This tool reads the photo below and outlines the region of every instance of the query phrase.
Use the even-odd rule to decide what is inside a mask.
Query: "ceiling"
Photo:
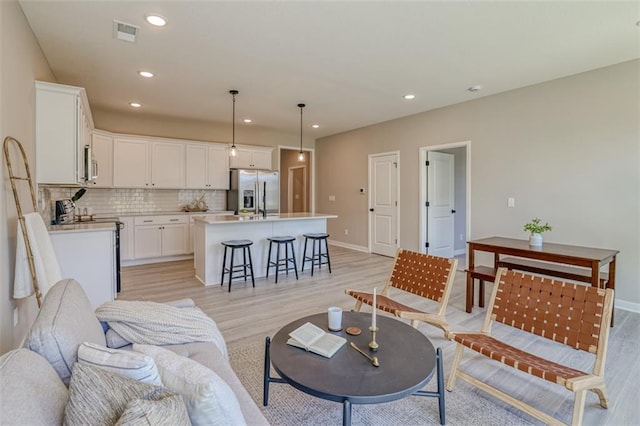
[[[231,89],[239,89],[236,106],[238,124],[247,116],[254,121],[250,125],[283,132],[299,132],[300,114],[296,104],[305,102],[304,125],[319,124],[320,128],[305,130],[305,135],[320,137],[634,59],[640,57],[640,2],[578,1],[445,2],[427,1],[253,1],[21,1],[22,8],[58,82],[86,88],[91,107],[164,117],[175,117],[231,125]],[[113,19],[141,27],[136,43],[121,42],[113,37]],[[152,12],[165,16],[169,23],[161,29],[147,24],[144,16]],[[151,70],[156,76],[146,80],[137,75],[137,70]],[[135,100],[143,104],[135,111],[127,104]],[[408,92],[417,95],[411,102],[402,98]],[[481,84],[482,90],[470,93],[467,88]]]

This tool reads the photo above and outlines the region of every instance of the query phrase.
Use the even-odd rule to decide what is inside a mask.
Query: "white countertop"
[[[196,217],[194,221],[210,224],[239,223],[249,223],[262,222],[283,221],[300,220],[321,219],[326,219],[337,218],[337,215],[316,213],[282,213],[280,214],[270,214],[265,217],[258,215],[241,215],[200,217]]]
[[[85,232],[106,231],[114,231],[116,226],[115,222],[80,222],[76,223],[62,225],[48,225],[47,230],[51,233]]]
[[[126,213],[106,212],[96,213],[94,216],[98,219],[102,217],[124,217],[147,216],[177,215],[226,215],[235,213],[232,211],[215,211],[195,212],[173,211],[156,211],[154,212],[144,212]]]

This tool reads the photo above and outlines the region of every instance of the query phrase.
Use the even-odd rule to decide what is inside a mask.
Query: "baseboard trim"
[[[360,246],[333,240],[329,238],[328,243],[331,245],[333,245],[341,247],[358,251],[366,253],[370,253],[368,247]]]
[[[640,303],[636,303],[630,302],[624,300],[616,299],[615,302],[615,308],[624,310],[636,313],[640,313]]]
[[[454,252],[454,256],[458,256],[466,254],[466,249],[462,248],[464,249],[455,250]]]
[[[183,255],[169,256],[156,258],[134,259],[128,260],[124,260],[120,263],[122,267],[148,264],[175,261],[193,259],[194,256],[190,254],[191,255]]]

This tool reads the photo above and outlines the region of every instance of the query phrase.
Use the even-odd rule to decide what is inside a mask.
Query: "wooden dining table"
[[[588,283],[599,288],[603,284],[608,288],[615,290],[615,275],[617,250],[586,247],[545,242],[541,247],[530,246],[528,240],[499,237],[490,237],[468,241],[467,291],[466,300],[466,311],[471,312],[473,304],[473,279],[482,276],[489,279],[492,271],[494,279],[498,267],[503,266],[512,269],[521,270]],[[494,253],[493,268],[475,266],[475,251]],[[608,273],[601,273],[600,269],[608,264]],[[483,295],[479,298],[483,302]]]

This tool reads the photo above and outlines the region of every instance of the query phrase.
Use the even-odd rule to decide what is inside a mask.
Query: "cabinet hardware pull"
[[[175,222],[179,221],[179,219],[170,219],[171,222]]]
[[[144,223],[149,223],[153,222],[153,220],[143,220]]]

